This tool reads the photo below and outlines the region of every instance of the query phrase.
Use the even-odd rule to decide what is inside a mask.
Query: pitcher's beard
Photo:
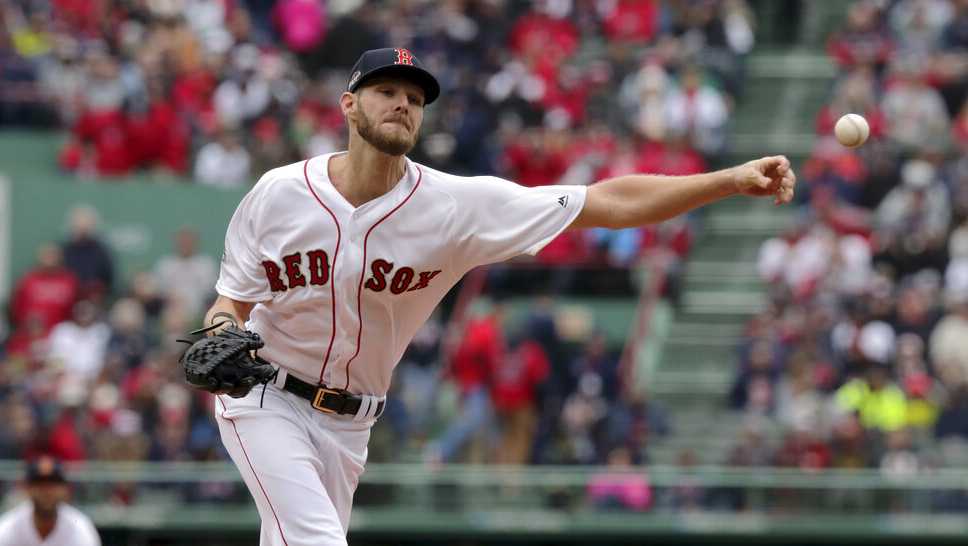
[[[409,152],[413,147],[416,142],[405,138],[390,137],[378,131],[364,112],[360,112],[361,114],[359,123],[357,125],[357,132],[365,141],[381,152],[393,156],[402,156]]]

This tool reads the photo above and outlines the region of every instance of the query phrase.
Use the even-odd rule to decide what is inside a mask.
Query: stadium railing
[[[352,531],[360,536],[507,537],[540,535],[568,540],[589,536],[621,538],[670,535],[699,537],[711,534],[749,537],[768,541],[782,537],[806,537],[848,540],[914,541],[925,538],[948,539],[963,538],[968,529],[965,512],[968,468],[941,468],[894,476],[874,469],[808,471],[799,469],[765,468],[648,466],[614,470],[597,467],[549,466],[510,467],[467,465],[430,466],[401,464],[370,464],[364,474],[356,498]],[[251,532],[258,528],[258,516],[234,466],[223,462],[204,463],[93,462],[66,466],[78,504],[90,513],[100,527],[145,533],[214,532]],[[589,485],[604,482],[642,488],[649,500],[645,509],[635,510],[616,499],[594,499]],[[20,461],[0,461],[0,486],[9,490],[23,474]],[[118,503],[118,490],[126,493],[130,504]],[[205,500],[202,490],[221,493]]]

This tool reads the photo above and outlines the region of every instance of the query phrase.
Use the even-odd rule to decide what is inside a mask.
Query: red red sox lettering
[[[323,249],[306,251],[308,276],[303,270],[303,253],[299,252],[283,256],[281,266],[271,259],[262,262],[272,292],[284,292],[291,288],[304,287],[308,284],[318,286],[327,284],[330,277],[330,264],[328,255]],[[393,295],[415,291],[428,287],[431,280],[439,274],[441,270],[415,272],[413,268],[405,266],[394,270],[394,264],[384,259],[374,259],[370,265],[371,275],[364,286],[371,291],[380,292],[388,288]]]

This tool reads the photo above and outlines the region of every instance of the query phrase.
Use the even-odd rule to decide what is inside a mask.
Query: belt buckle
[[[342,394],[337,390],[324,387],[318,387],[312,404],[313,408],[325,413],[336,414],[336,410],[326,407],[322,405],[325,397],[327,394],[336,395]]]

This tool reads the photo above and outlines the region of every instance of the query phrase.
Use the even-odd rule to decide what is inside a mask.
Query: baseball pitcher
[[[792,200],[796,178],[785,156],[767,157],[722,171],[683,177],[636,175],[618,177],[589,186],[554,186],[527,188],[493,176],[460,177],[411,162],[406,156],[417,141],[425,108],[436,100],[441,90],[435,77],[406,48],[367,50],[356,63],[340,103],[349,131],[348,151],[320,156],[268,171],[242,200],[228,226],[215,303],[204,318],[207,336],[191,345],[181,360],[191,384],[216,393],[214,411],[224,443],[259,508],[262,546],[345,546],[354,490],[365,465],[370,428],[383,412],[392,372],[412,337],[449,289],[470,269],[525,253],[534,254],[564,230],[595,227],[626,228],[659,222],[734,194],[773,197],[778,205]]]

